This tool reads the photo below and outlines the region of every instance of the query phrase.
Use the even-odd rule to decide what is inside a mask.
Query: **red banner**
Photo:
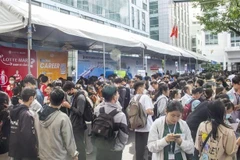
[[[25,49],[12,48],[4,47],[0,47],[0,84],[3,88],[7,86],[5,85],[8,85],[9,77],[11,76],[15,76],[17,81],[21,81],[28,73],[28,61],[27,50]],[[31,62],[30,60],[31,66],[31,71],[32,75],[36,77],[37,75],[37,66],[36,53],[35,51],[31,51]]]

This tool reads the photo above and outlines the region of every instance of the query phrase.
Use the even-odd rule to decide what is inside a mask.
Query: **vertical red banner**
[[[15,76],[17,80],[17,81],[21,81],[28,73],[28,58],[27,49],[10,48],[6,47],[0,47],[0,85],[4,88],[8,85],[9,77],[11,76]],[[37,66],[36,53],[35,51],[31,51],[31,62],[30,60],[31,66],[31,71],[32,75],[36,77],[37,75]]]

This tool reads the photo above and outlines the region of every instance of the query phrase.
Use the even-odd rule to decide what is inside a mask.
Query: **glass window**
[[[214,34],[205,34],[205,44],[208,45],[217,45],[218,43],[218,35]]]
[[[150,20],[150,27],[158,27],[159,26],[159,22],[158,17],[151,17]]]
[[[60,11],[61,13],[70,14],[70,11],[65,10],[60,8]]]
[[[140,12],[141,11],[137,10],[138,23],[138,29],[140,29]]]
[[[159,30],[153,30],[155,31],[150,31],[150,38],[155,40],[159,40]]]
[[[150,2],[149,6],[150,10],[150,14],[154,14],[158,13],[158,1],[154,2]]]
[[[73,6],[73,1],[75,0],[57,0],[61,3],[63,3],[68,5]]]
[[[132,4],[135,4],[136,6],[136,0],[132,0]]]
[[[134,7],[132,7],[132,26],[134,29],[135,23],[134,25],[135,21],[134,12]]]
[[[142,5],[143,5],[143,9],[147,11],[147,4],[143,2]]]
[[[196,46],[196,38],[192,38],[192,46]]]

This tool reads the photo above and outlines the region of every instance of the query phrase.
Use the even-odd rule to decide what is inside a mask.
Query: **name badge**
[[[170,152],[168,154],[168,159],[171,160],[175,160],[175,154]]]

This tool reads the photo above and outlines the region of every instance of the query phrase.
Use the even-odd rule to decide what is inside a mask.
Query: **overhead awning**
[[[173,56],[181,56],[186,57],[193,58],[197,59],[197,56],[193,54],[190,54],[186,51],[182,49],[157,41],[144,37],[119,29],[94,22],[90,21],[77,17],[65,14],[40,7],[32,5],[32,22],[35,26],[33,36],[34,43],[40,45],[44,45],[46,42],[50,45],[63,45],[67,43],[71,45],[76,49],[101,49],[103,41],[106,45],[106,51],[110,51],[112,49],[117,46],[121,51],[131,53],[140,53],[144,49],[146,54],[156,54],[160,55],[163,54]],[[9,36],[14,38],[18,38],[18,41],[26,41],[27,37],[26,36],[28,17],[28,3],[21,2],[16,0],[0,0],[0,37],[9,40]]]

